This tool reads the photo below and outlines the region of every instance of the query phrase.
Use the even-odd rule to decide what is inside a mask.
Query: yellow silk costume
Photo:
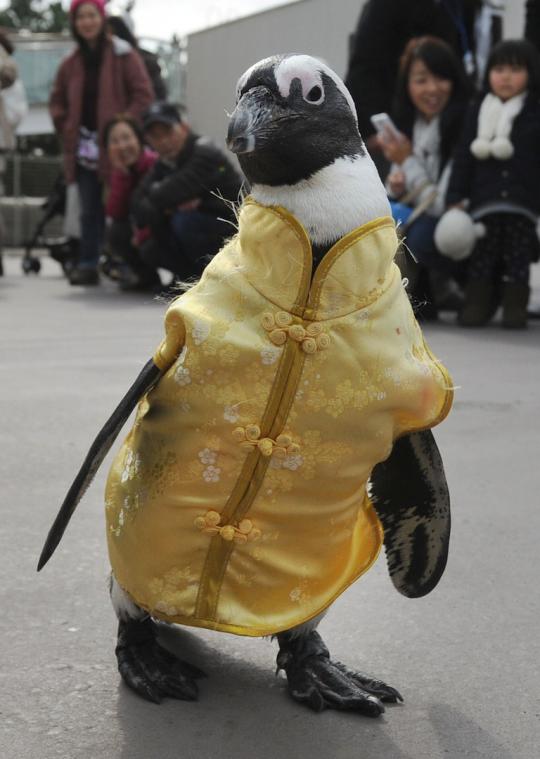
[[[445,368],[430,354],[415,320],[394,257],[398,245],[393,220],[379,218],[345,236],[326,255],[311,278],[312,256],[308,236],[298,221],[282,208],[266,208],[249,199],[242,207],[238,233],[209,264],[199,283],[172,303],[165,318],[166,337],[153,359],[166,373],[141,402],[134,426],[115,460],[107,483],[106,510],[110,559],[117,582],[138,605],[163,620],[246,635],[268,635],[299,625],[321,612],[377,559],[383,531],[365,490],[372,468],[389,455],[394,440],[406,432],[432,427],[447,415],[452,401],[451,383]]]

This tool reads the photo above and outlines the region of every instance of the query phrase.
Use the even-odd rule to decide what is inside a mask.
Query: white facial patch
[[[350,93],[341,79],[336,73],[320,60],[308,55],[291,55],[282,59],[276,64],[276,56],[266,58],[254,64],[239,78],[236,89],[236,101],[240,99],[242,90],[254,72],[258,69],[263,69],[274,66],[274,74],[280,94],[285,98],[289,96],[292,81],[297,78],[301,84],[304,100],[314,87],[318,87],[322,90],[320,100],[307,100],[315,105],[322,103],[324,99],[324,89],[322,81],[322,72],[331,78],[346,100],[357,123],[356,107]]]
[[[324,101],[324,89],[322,81],[322,72],[333,80],[336,86],[346,99],[352,113],[357,121],[356,109],[351,95],[338,75],[321,61],[308,55],[291,55],[280,62],[273,71],[280,94],[285,98],[289,96],[292,81],[297,78],[301,83],[304,100],[313,87],[320,87],[322,94],[320,101],[308,100],[316,105]]]
[[[307,56],[293,56],[282,61],[275,69],[274,74],[279,91],[282,97],[288,98],[293,80],[299,80],[301,86],[303,99],[308,101],[308,94],[314,88],[318,88],[321,94],[319,98],[314,100],[309,97],[309,101],[318,104],[322,103],[324,99],[324,90],[321,73],[318,66],[314,65],[317,61]]]

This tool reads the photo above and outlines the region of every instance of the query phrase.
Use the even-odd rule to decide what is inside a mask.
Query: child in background
[[[484,97],[469,110],[462,138],[455,155],[447,196],[448,206],[459,205],[467,209],[475,221],[481,219],[486,229],[485,236],[479,239],[468,262],[465,302],[457,320],[461,326],[475,327],[487,324],[496,311],[502,290],[503,326],[507,328],[524,328],[527,323],[527,307],[529,296],[529,271],[531,262],[537,260],[539,247],[536,228],[540,207],[540,66],[537,50],[526,40],[508,40],[498,44],[492,51],[488,61]]]

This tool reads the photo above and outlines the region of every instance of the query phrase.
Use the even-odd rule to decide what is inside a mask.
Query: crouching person
[[[232,202],[237,201],[241,186],[241,179],[222,151],[209,140],[194,133],[181,117],[178,111],[171,103],[155,103],[142,118],[145,139],[158,155],[159,159],[137,188],[132,207],[133,215],[140,234],[149,231],[149,235],[139,246],[141,258],[149,265],[170,270],[175,277],[183,280],[199,276],[208,262],[233,232],[230,222],[235,220]]]
[[[510,329],[522,329],[527,327],[530,267],[539,257],[537,226],[540,210],[538,187],[540,183],[540,61],[535,47],[526,40],[505,40],[494,47],[488,60],[484,94],[480,100],[470,106],[461,138],[456,151],[446,200],[448,205],[466,208],[473,219],[483,224],[485,234],[479,238],[468,260],[464,305],[459,314],[458,323],[464,327],[482,327],[490,322],[502,300],[502,327]]]
[[[415,261],[407,259],[405,273],[409,281],[409,292],[416,307],[416,317],[426,320],[436,319],[440,310],[454,310],[462,304],[457,282],[464,277],[464,266],[440,254],[435,245],[434,233],[438,220],[444,209],[445,196],[451,171],[451,157],[458,139],[468,100],[468,86],[461,62],[449,45],[437,38],[427,36],[410,40],[401,58],[394,114],[401,137],[390,134],[379,139],[382,152],[391,163],[387,184],[387,191],[391,199],[407,203],[412,213],[406,224],[406,245]]]
[[[110,120],[104,129],[104,142],[112,169],[106,207],[106,248],[108,253],[107,272],[111,278],[116,279],[123,290],[153,290],[160,287],[161,281],[155,268],[146,264],[141,258],[136,243],[130,210],[132,198],[137,187],[156,162],[158,155],[144,145],[143,133],[139,123],[127,114],[121,114]]]

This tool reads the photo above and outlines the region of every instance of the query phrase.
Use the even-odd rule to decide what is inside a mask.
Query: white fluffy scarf
[[[506,160],[512,157],[514,148],[509,138],[515,118],[522,109],[527,93],[523,92],[504,102],[492,93],[488,93],[483,100],[479,112],[477,138],[471,143],[470,150],[478,160],[485,160],[491,157],[501,160]]]

